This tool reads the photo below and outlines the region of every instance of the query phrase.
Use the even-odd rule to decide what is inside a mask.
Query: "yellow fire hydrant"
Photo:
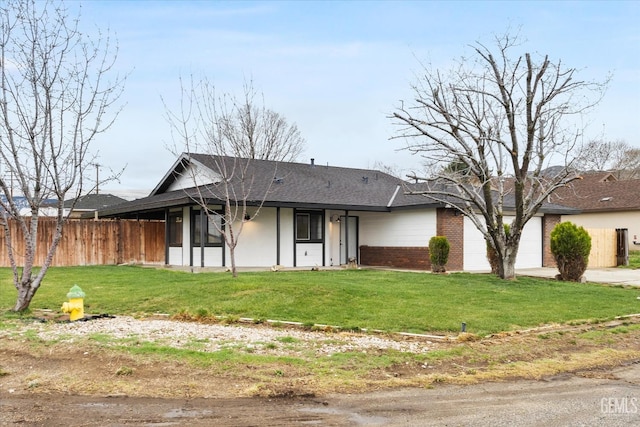
[[[80,319],[84,317],[84,308],[83,301],[85,294],[82,290],[78,285],[74,285],[67,294],[67,298],[69,298],[69,302],[64,302],[62,306],[62,311],[65,313],[70,313],[69,320],[74,321]]]

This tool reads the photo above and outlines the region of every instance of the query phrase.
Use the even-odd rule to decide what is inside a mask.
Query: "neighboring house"
[[[109,194],[99,194],[92,193],[80,197],[76,199],[65,200],[64,205],[65,209],[65,213],[69,213],[69,218],[97,218],[97,211],[116,205],[127,201],[125,199]],[[74,208],[69,212],[72,207]]]
[[[40,216],[55,216],[57,212],[56,204],[56,200],[52,199],[44,199],[38,211]],[[31,209],[28,202],[26,198],[22,196],[13,196],[12,198],[18,209],[21,216],[30,217],[31,215]],[[0,195],[0,214],[3,210],[2,204],[8,203],[7,199],[4,195]]]
[[[446,205],[434,202],[423,196],[405,194],[406,182],[383,172],[372,170],[324,166],[314,163],[313,158],[310,164],[251,160],[252,180],[251,193],[248,198],[249,214],[236,250],[236,262],[239,267],[266,267],[277,265],[300,267],[343,265],[353,258],[362,265],[423,269],[429,269],[428,244],[430,238],[437,235],[446,236],[452,245],[447,270],[489,270],[484,239],[468,219]],[[220,180],[215,162],[229,164],[238,159],[197,154],[182,155],[175,163],[148,197],[100,210],[99,217],[166,219],[166,265],[204,267],[229,265],[229,254],[222,238],[194,201],[200,191],[208,195],[206,187]],[[518,269],[553,264],[548,245],[549,233],[563,214],[572,211],[561,206],[547,204],[527,225],[523,233],[521,249],[517,264]],[[207,203],[212,209],[222,209],[222,201],[212,196]],[[264,198],[262,207],[257,213],[257,207]],[[239,195],[239,183],[233,183]],[[194,180],[201,187],[195,189]]]
[[[64,209],[63,215],[67,215],[71,218],[94,218],[98,210],[127,201],[119,197],[108,194],[89,194],[78,198],[76,203],[72,210],[73,203],[73,199],[65,200],[63,205]],[[39,216],[44,217],[54,217],[58,215],[57,203],[55,199],[45,199],[42,203],[39,212]],[[13,199],[19,209],[20,215],[26,217],[31,216],[31,210],[26,199],[21,196],[15,196]],[[6,203],[5,196],[0,196],[0,202]]]
[[[570,185],[555,192],[552,197],[552,202],[579,209],[581,213],[577,215],[563,216],[561,221],[569,221],[586,228],[598,228],[605,229],[624,228],[628,229],[628,242],[630,250],[640,250],[640,179],[617,180],[613,174],[606,172],[586,173],[582,175],[581,179],[573,181]]]

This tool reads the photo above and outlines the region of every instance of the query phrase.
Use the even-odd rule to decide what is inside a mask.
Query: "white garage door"
[[[542,217],[533,217],[526,225],[522,234],[519,251],[516,261],[516,268],[536,268],[542,266]],[[486,257],[486,243],[481,233],[477,229],[470,219],[464,217],[464,257],[463,259],[465,271],[490,271],[490,267]],[[513,219],[505,217],[505,222],[509,222]]]

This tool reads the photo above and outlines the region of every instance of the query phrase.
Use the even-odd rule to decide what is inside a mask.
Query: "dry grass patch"
[[[109,338],[77,340],[72,344],[64,342],[46,342],[36,339],[0,337],[0,388],[21,393],[57,393],[169,397],[179,398],[256,396],[281,397],[323,395],[342,392],[353,393],[396,387],[431,387],[441,383],[469,384],[487,381],[504,381],[517,378],[540,379],[567,372],[582,375],[601,375],[602,370],[640,360],[640,319],[634,318],[622,323],[618,321],[593,325],[565,326],[557,330],[504,335],[483,339],[434,343],[431,351],[423,355],[387,350],[339,353],[318,358],[314,352],[300,353],[298,342],[291,351],[295,356],[274,357],[235,350],[214,353],[174,349],[141,342],[140,346],[114,346]]]

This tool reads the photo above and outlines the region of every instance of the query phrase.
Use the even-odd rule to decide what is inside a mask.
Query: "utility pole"
[[[99,167],[102,166],[98,163],[97,163],[92,164],[96,167],[96,194],[99,194]]]
[[[11,168],[2,168],[2,158],[0,158],[0,179],[9,180],[10,197],[13,198],[14,194],[13,187],[14,189],[14,176],[13,169]],[[4,170],[4,169],[8,169],[9,170]]]

